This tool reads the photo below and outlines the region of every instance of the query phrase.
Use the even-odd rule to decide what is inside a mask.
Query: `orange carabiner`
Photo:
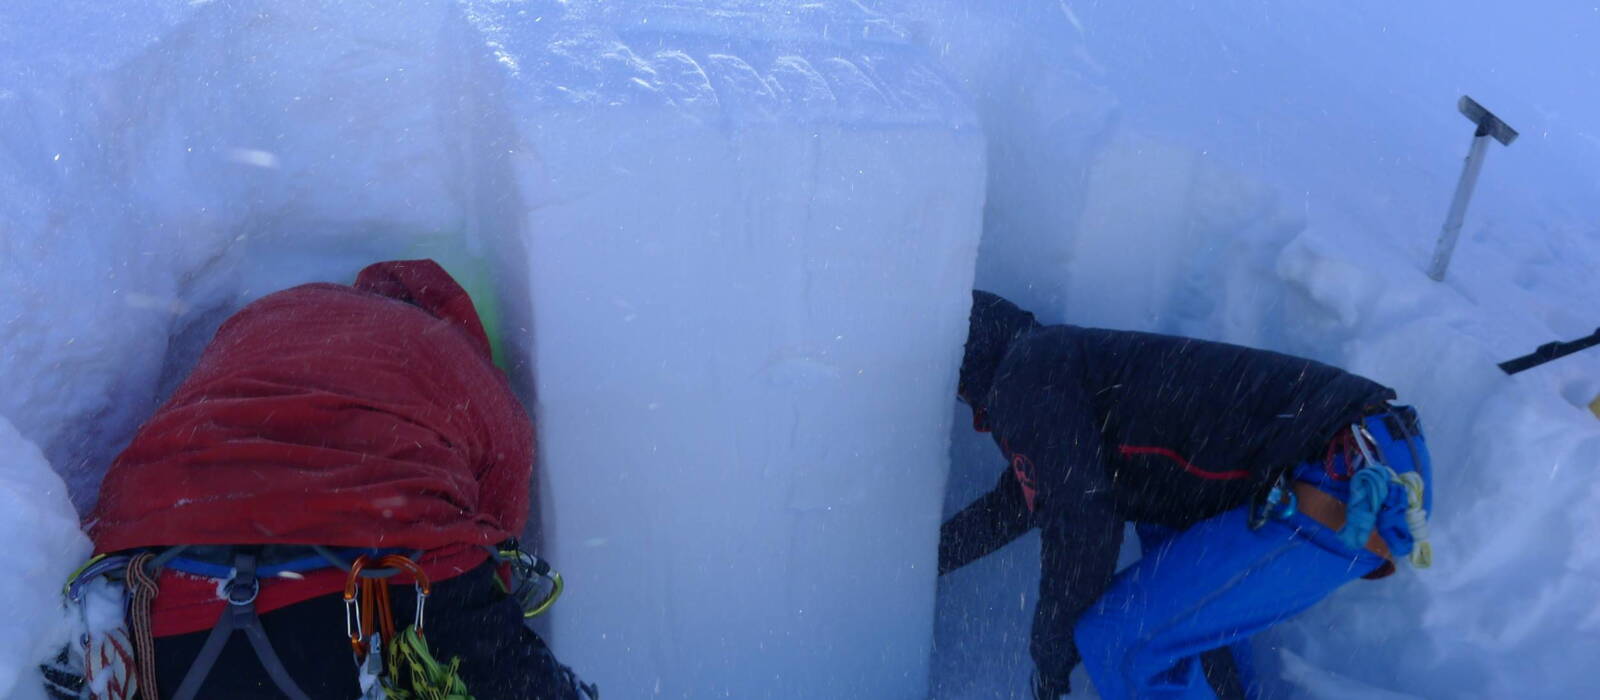
[[[397,568],[403,570],[413,578],[416,589],[416,610],[414,626],[418,634],[422,635],[424,631],[424,617],[426,600],[431,594],[431,583],[425,572],[416,562],[405,556],[396,554],[389,554],[378,559],[377,564],[384,568]]]
[[[381,634],[385,645],[396,637],[391,601],[387,584],[380,580],[360,581],[366,569],[398,569],[412,576],[417,591],[415,627],[419,635],[423,633],[426,600],[431,593],[431,584],[426,574],[416,562],[402,555],[390,554],[373,559],[366,555],[359,556],[351,565],[343,593],[346,612],[346,632],[357,660],[364,660],[368,653],[368,646],[365,642],[373,635],[375,627]]]

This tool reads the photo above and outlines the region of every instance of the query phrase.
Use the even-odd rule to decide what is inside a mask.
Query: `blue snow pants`
[[[1249,637],[1303,611],[1348,582],[1376,570],[1385,560],[1366,549],[1348,549],[1332,530],[1298,512],[1285,519],[1270,518],[1256,531],[1248,527],[1248,505],[1222,513],[1180,532],[1147,524],[1138,527],[1143,554],[1140,560],[1117,575],[1111,586],[1078,621],[1074,636],[1091,679],[1103,699],[1210,699],[1216,697],[1203,672],[1200,654],[1223,647],[1230,647],[1248,698],[1260,693],[1251,687]],[[1431,464],[1419,431],[1411,450],[1374,417],[1366,423],[1377,436],[1387,462],[1399,471],[1419,470],[1431,489]],[[1302,475],[1310,481],[1321,466],[1302,465]],[[1344,501],[1348,489],[1333,495]]]
[[[1202,669],[1199,654],[1221,647],[1231,647],[1248,695],[1251,687],[1247,638],[1310,607],[1346,583],[1376,569],[1384,560],[1367,550],[1349,551],[1331,530],[1299,513],[1285,520],[1271,519],[1257,531],[1248,527],[1248,506],[1215,516],[1179,533],[1141,525],[1142,559],[1118,575],[1109,590],[1080,619],[1074,633],[1087,670],[1100,696],[1109,700],[1127,698],[1194,699],[1215,697]]]

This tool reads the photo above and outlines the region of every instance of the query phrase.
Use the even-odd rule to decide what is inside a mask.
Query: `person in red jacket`
[[[426,640],[440,660],[461,658],[460,677],[476,698],[579,698],[579,683],[524,623],[521,607],[496,586],[495,546],[518,536],[527,521],[535,441],[530,420],[492,360],[489,341],[469,296],[441,267],[429,260],[379,262],[361,271],[354,285],[308,284],[265,296],[223,323],[186,380],[143,426],[110,467],[87,527],[99,553],[184,548],[183,558],[167,561],[148,617],[155,641],[155,674],[162,697],[279,697],[285,685],[247,636],[206,645],[230,603],[219,577],[238,578],[241,565],[231,559],[209,563],[227,573],[204,577],[207,552],[248,550],[254,608],[284,670],[309,697],[354,697],[359,694],[342,594],[349,571],[331,565],[300,572],[281,562],[306,559],[313,545],[350,555],[407,552],[434,587],[427,604]],[[394,616],[405,620],[412,609],[407,586],[395,586]],[[187,678],[199,658],[210,666],[202,682]]]

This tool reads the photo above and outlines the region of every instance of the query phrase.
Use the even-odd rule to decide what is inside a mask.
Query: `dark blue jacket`
[[[1394,397],[1392,390],[1346,371],[1306,359],[1228,344],[1146,333],[1038,324],[1031,315],[993,294],[976,292],[959,394],[974,408],[975,422],[989,428],[1009,463],[995,488],[942,526],[939,559],[941,573],[965,566],[1037,526],[1042,534],[1041,587],[1030,650],[1042,676],[1064,680],[1079,659],[1071,634],[1078,617],[1108,587],[1127,521],[1155,523],[1179,529],[1251,501],[1290,467],[1317,456],[1337,430]]]

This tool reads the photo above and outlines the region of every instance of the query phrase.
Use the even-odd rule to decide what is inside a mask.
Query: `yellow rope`
[[[1414,547],[1407,560],[1416,568],[1425,569],[1432,566],[1432,551],[1428,536],[1428,526],[1427,511],[1423,509],[1423,495],[1425,486],[1420,474],[1413,471],[1393,475],[1394,479],[1405,487],[1408,505],[1406,513],[1408,526],[1415,542]]]

